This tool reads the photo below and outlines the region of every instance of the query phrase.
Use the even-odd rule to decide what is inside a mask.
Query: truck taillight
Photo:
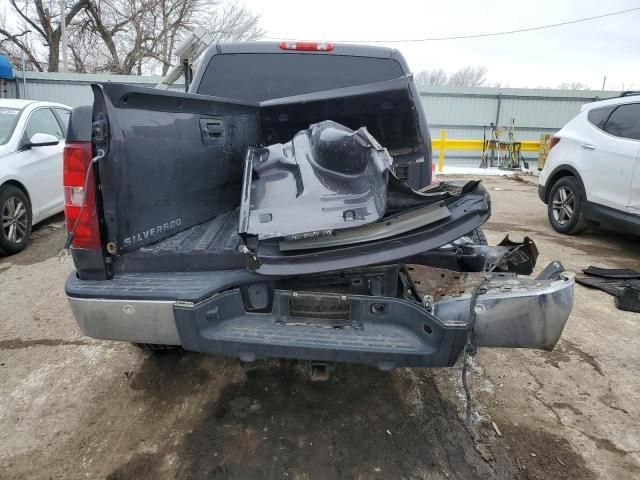
[[[71,244],[74,248],[92,249],[100,249],[101,245],[94,184],[94,173],[93,168],[89,171],[92,158],[92,142],[67,142],[64,148],[63,163],[64,207],[68,233],[73,233]]]
[[[332,51],[334,47],[332,43],[316,42],[280,42],[279,47],[284,50],[314,51]]]
[[[549,150],[550,150],[561,141],[559,137],[551,137],[549,143]]]

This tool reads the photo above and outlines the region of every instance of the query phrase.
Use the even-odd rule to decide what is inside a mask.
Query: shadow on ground
[[[206,356],[177,352],[162,356],[152,355],[131,379],[130,388],[148,393],[148,401],[156,403],[179,402],[181,397],[205,387],[225,371],[225,365],[243,370],[237,382],[223,382],[221,390],[203,404],[201,417],[179,446],[179,478],[213,479],[290,478],[319,479],[376,478],[461,478],[532,478],[505,444],[496,441],[493,431],[480,433],[480,442],[474,442],[464,429],[452,404],[445,400],[430,370],[400,370],[389,373],[361,366],[343,365],[337,367],[328,382],[314,383],[299,363],[285,361],[260,363],[248,366],[232,365],[233,361],[223,360],[204,368],[199,360]],[[562,452],[566,469],[554,462],[547,472],[555,478],[591,477],[581,460],[569,447],[542,433],[529,432],[524,429],[512,433],[514,438],[519,435],[524,453],[531,448],[530,441],[534,436],[538,448],[553,444],[553,455]],[[141,453],[111,473],[109,479],[155,478],[161,475],[163,461],[172,448],[165,446],[155,454]]]

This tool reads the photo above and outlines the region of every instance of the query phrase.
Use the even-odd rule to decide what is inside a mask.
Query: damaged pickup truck
[[[295,44],[248,43],[212,46],[187,94],[116,84],[93,85],[94,105],[73,109],[64,156],[65,207],[71,253],[77,270],[67,278],[66,293],[82,333],[95,338],[132,342],[155,350],[178,345],[188,350],[237,357],[244,361],[271,357],[326,362],[357,362],[388,369],[399,366],[453,366],[466,345],[552,349],[561,335],[573,303],[574,277],[555,261],[532,279],[538,250],[528,237],[520,244],[506,238],[497,246],[488,246],[480,228],[491,214],[490,196],[479,181],[431,183],[430,137],[418,93],[401,54],[389,49],[340,45],[296,49]]]

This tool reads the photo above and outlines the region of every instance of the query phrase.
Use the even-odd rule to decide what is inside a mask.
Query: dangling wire
[[[477,314],[476,311],[477,298],[484,290],[485,286],[488,281],[486,276],[474,289],[471,295],[469,315],[469,328],[467,337],[467,341],[464,348],[464,352],[462,374],[462,382],[465,393],[466,401],[466,408],[465,427],[471,434],[473,427],[472,417],[473,409],[473,397],[468,380],[468,369],[472,366],[471,357],[475,355],[477,351],[476,347],[472,344]]]
[[[92,158],[87,168],[84,182],[83,193],[83,198],[79,213],[71,230],[70,229],[62,249],[58,255],[58,261],[62,261],[68,256],[70,247],[72,242],[78,225],[86,204],[86,196],[90,177],[94,164],[105,156],[105,152],[102,149],[98,151],[96,156]]]

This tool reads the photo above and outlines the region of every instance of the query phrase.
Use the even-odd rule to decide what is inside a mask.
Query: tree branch
[[[15,0],[10,0],[11,5],[18,15],[25,21],[45,39],[48,38],[46,34],[43,29],[24,13],[22,11],[17,5]]]
[[[10,41],[26,54],[29,59],[41,73],[43,69],[39,61],[35,57],[27,45],[20,41],[18,37],[25,35],[28,31],[23,32],[18,35],[13,35],[4,29],[0,27],[0,35],[3,35],[7,38],[5,39]]]

